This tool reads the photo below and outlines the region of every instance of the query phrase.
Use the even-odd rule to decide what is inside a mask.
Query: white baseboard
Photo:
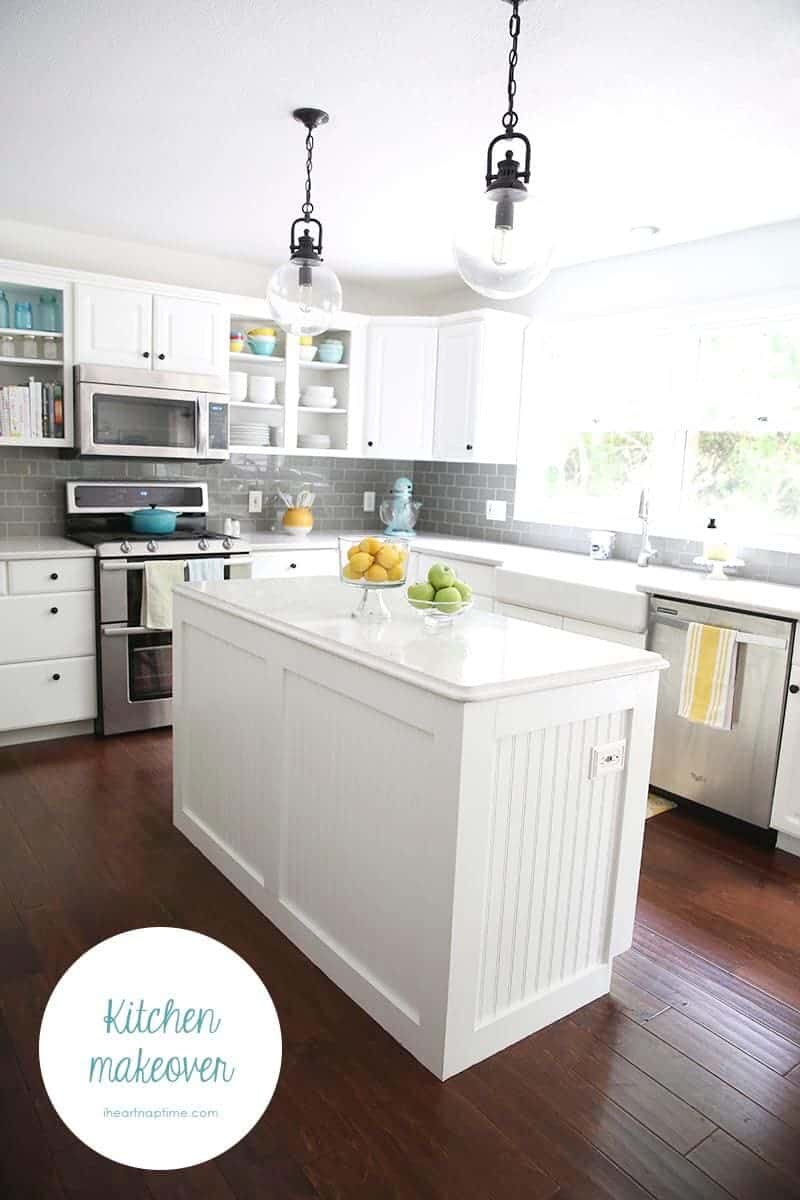
[[[777,839],[777,848],[794,855],[800,857],[800,838],[796,838],[788,834],[779,832]]]
[[[86,720],[55,725],[41,726],[24,729],[0,732],[0,747],[41,741],[94,733],[94,720]]]

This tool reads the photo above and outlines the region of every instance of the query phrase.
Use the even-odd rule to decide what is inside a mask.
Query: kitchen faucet
[[[649,535],[649,492],[647,488],[641,490],[638,512],[638,518],[642,524],[641,542],[636,566],[647,567],[652,559],[656,557],[658,552],[652,546]]]

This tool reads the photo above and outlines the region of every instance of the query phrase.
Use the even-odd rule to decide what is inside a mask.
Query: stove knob
[[[120,545],[120,551],[122,554],[126,554],[130,553],[132,548],[130,543],[124,540]]]
[[[223,539],[223,549],[230,550],[232,545],[231,539],[227,537]]]
[[[158,549],[158,543],[150,539],[147,543],[147,550],[152,553],[156,552]]]
[[[198,544],[198,548],[202,551],[208,550],[208,542],[204,537],[200,537]]]

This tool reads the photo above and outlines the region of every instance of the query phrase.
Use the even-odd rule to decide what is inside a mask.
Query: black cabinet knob
[[[61,677],[60,673],[54,673],[51,678],[55,681],[60,681]]]
[[[800,685],[793,684],[789,688],[789,692],[794,695],[798,694],[800,691]]]
[[[145,359],[147,359],[151,356],[149,351],[145,351],[142,355]]]
[[[57,572],[54,572],[50,574],[50,579],[54,581],[58,579],[58,577],[59,577]]]
[[[293,562],[289,564],[291,569],[296,569],[297,564],[294,562]]]
[[[367,442],[368,447],[373,447],[374,444],[372,440],[371,440]]]
[[[473,447],[472,444],[467,444],[466,446],[466,450],[468,451],[472,451]]]
[[[58,613],[58,611],[59,611],[57,607],[54,606],[50,608],[50,613],[54,615]]]
[[[158,353],[158,359],[163,361],[165,358],[166,357],[164,353],[160,353],[159,355]]]

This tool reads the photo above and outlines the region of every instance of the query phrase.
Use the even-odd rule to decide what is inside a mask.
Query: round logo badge
[[[280,1026],[270,995],[253,969],[233,951],[212,938],[178,927],[142,928],[112,937],[89,950],[68,969],[52,992],[42,1019],[39,1044],[40,1067],[46,1090],[61,1119],[80,1140],[101,1155],[128,1166],[151,1170],[186,1168],[211,1159],[235,1145],[257,1122],[270,1102],[278,1080],[282,1052]]]

